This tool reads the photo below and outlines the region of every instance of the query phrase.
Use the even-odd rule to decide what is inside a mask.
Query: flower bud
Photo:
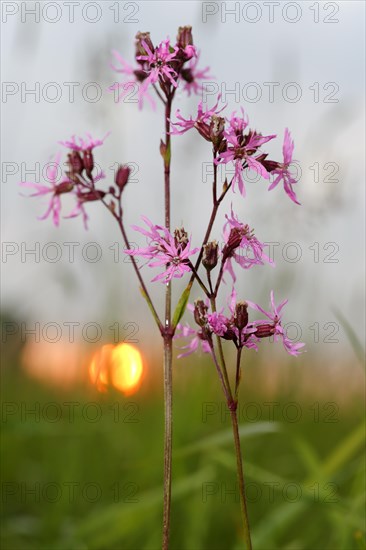
[[[226,259],[232,255],[235,250],[235,249],[239,247],[243,237],[242,233],[241,228],[235,227],[231,229],[228,240],[222,251],[223,255],[223,259]]]
[[[213,241],[208,243],[203,247],[204,249],[202,262],[204,267],[209,271],[210,271],[215,268],[218,262],[218,245],[217,241]]]
[[[56,186],[54,194],[57,195],[65,194],[73,190],[74,184],[70,181],[65,181],[63,182],[62,182]]]
[[[116,173],[115,180],[116,185],[118,186],[122,192],[124,188],[128,181],[131,169],[127,166],[120,165]]]
[[[148,54],[148,53],[142,43],[143,42],[145,42],[147,46],[148,46],[152,53],[154,53],[155,49],[150,37],[150,33],[148,32],[138,32],[136,35],[136,57],[143,55],[144,56]],[[137,60],[141,65],[145,62],[142,60]]]
[[[236,327],[240,330],[241,330],[247,326],[248,322],[248,304],[245,302],[238,302],[236,305],[234,319],[234,323]]]
[[[180,246],[183,251],[186,247],[189,241],[187,232],[185,231],[183,227],[179,229],[175,229],[174,233],[174,237],[175,245],[176,247]]]
[[[275,330],[273,325],[265,323],[265,324],[258,325],[258,326],[254,334],[256,337],[261,338],[269,337],[273,335]]]
[[[223,261],[232,256],[234,252],[240,245],[243,238],[245,237],[249,239],[253,237],[253,233],[247,224],[239,227],[233,227],[230,232],[228,240],[222,251],[223,257]]]
[[[81,174],[84,168],[84,164],[81,156],[79,152],[77,151],[72,151],[72,152],[68,154],[68,163],[70,167],[71,172],[75,174]]]
[[[217,149],[223,139],[224,136],[225,120],[223,117],[218,117],[220,116],[213,115],[211,119],[210,128],[210,137],[212,142],[215,146]]]
[[[94,167],[94,161],[93,154],[91,149],[84,150],[84,154],[83,161],[86,172],[89,177],[91,176],[91,173]]]
[[[266,157],[269,155],[267,154],[261,154],[260,156],[256,157],[256,160],[261,163],[268,172],[271,172],[279,167],[281,165],[277,162],[272,160],[266,160]]]
[[[91,191],[78,193],[78,200],[81,202],[90,202],[99,200],[104,198],[106,194],[107,193],[101,190],[95,190]]]
[[[177,42],[177,46],[181,47],[183,50],[188,46],[193,44],[192,27],[190,26],[185,26],[183,27],[179,27],[178,29]]]
[[[197,300],[194,304],[194,318],[196,322],[199,326],[203,327],[208,324],[207,323],[207,314],[208,308],[206,304],[201,300]]]

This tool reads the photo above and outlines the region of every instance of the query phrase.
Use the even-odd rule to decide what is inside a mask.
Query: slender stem
[[[162,333],[163,329],[163,325],[160,320],[149,293],[135,259],[133,256],[130,256],[134,270],[140,283],[143,294],[147,302],[161,333]],[[112,211],[112,213],[118,224],[122,235],[125,246],[128,249],[132,248],[126,233],[122,219],[122,209],[120,201],[119,204],[119,211],[118,215]],[[100,200],[108,210],[111,211],[107,202],[103,199]]]
[[[222,372],[221,368],[216,355],[214,346],[212,341],[210,342],[209,342],[212,354],[213,359],[222,387],[225,397],[228,403],[230,402],[230,397]]]
[[[164,360],[163,364],[164,374],[164,407],[165,411],[164,434],[164,489],[163,522],[162,549],[168,550],[169,546],[171,501],[172,456],[172,346],[171,307],[171,282],[166,284],[165,303],[164,351]],[[167,98],[165,105],[165,144],[164,167],[164,193],[165,215],[165,226],[170,232],[170,177],[171,155],[170,120],[173,95]]]
[[[233,402],[233,400],[231,388],[229,379],[227,371],[225,359],[223,351],[222,344],[220,336],[216,336],[216,339],[219,352],[219,356],[222,370],[229,396],[230,400],[229,403]],[[216,301],[215,296],[211,296],[210,300],[211,304],[211,308],[213,313],[217,311],[216,306]]]
[[[171,496],[172,462],[172,338],[169,334],[164,340],[164,397],[165,411],[164,434],[164,497],[163,520],[163,535],[162,546],[163,550],[168,550],[169,546],[170,522]]]
[[[211,293],[203,282],[195,268],[191,262],[190,263],[190,260],[188,264],[194,274],[197,281],[202,289],[206,295],[206,296],[210,298],[211,294]]]
[[[235,387],[235,391],[234,396],[235,394],[235,400],[239,399],[238,398],[238,392],[241,379],[241,365],[240,367],[241,359],[242,347],[239,341],[239,346],[237,352],[237,361],[236,368]]]
[[[241,449],[239,431],[238,425],[237,414],[236,410],[230,410],[233,432],[235,445],[237,468],[237,473],[239,488],[241,509],[243,525],[245,546],[245,550],[252,550],[250,531],[247,509],[246,502],[245,491],[245,487]]]

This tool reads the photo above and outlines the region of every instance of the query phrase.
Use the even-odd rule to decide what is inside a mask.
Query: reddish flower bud
[[[70,168],[71,172],[75,174],[81,174],[84,169],[84,166],[82,158],[79,152],[77,151],[72,151],[72,152],[68,154],[68,161]]]
[[[271,172],[276,169],[279,168],[280,164],[278,162],[271,160],[266,160],[266,157],[269,155],[267,154],[262,154],[256,158],[257,161],[261,163],[268,172]]]
[[[215,145],[216,149],[218,148],[220,144],[224,137],[225,119],[221,117],[214,115],[213,115],[211,119],[210,128],[210,137],[213,144]]]
[[[248,304],[245,302],[238,302],[236,305],[234,319],[234,323],[236,327],[240,330],[241,330],[247,326],[248,322]]]
[[[275,330],[275,328],[273,325],[269,324],[264,324],[258,325],[258,326],[255,333],[254,333],[256,337],[261,338],[269,337],[273,335]]]
[[[142,70],[134,70],[133,72],[138,82],[142,82],[147,78],[148,74],[146,71]]]
[[[177,40],[177,46],[182,47],[180,48],[184,49],[189,45],[193,45],[192,27],[190,26],[186,26],[182,27],[179,27],[178,31]]]
[[[191,69],[189,68],[186,68],[182,69],[180,74],[183,79],[188,83],[192,83],[194,80],[194,76]]]
[[[209,271],[215,268],[217,264],[218,260],[218,245],[217,241],[213,241],[208,243],[203,247],[204,249],[202,263],[205,268]]]
[[[148,55],[148,53],[144,47],[142,43],[143,42],[145,42],[147,46],[148,46],[152,53],[154,53],[155,49],[150,37],[150,33],[148,32],[138,32],[136,35],[136,57]],[[140,60],[136,60],[141,64],[144,65],[144,61]]]
[[[203,327],[207,325],[207,314],[208,308],[205,303],[201,300],[197,300],[194,304],[194,318],[196,322],[199,326]]]
[[[240,245],[244,237],[247,239],[253,238],[253,233],[247,224],[239,227],[233,227],[230,232],[227,242],[222,251],[223,255],[223,261],[232,256],[234,252]]]
[[[78,193],[78,200],[81,202],[90,202],[99,200],[103,198],[106,194],[107,193],[101,190],[95,190],[91,191]]]
[[[174,233],[174,237],[175,245],[176,247],[180,246],[182,251],[183,250],[185,249],[189,241],[187,232],[183,229],[185,228],[181,228],[179,229],[175,229]]]
[[[85,170],[88,176],[90,177],[93,169],[94,167],[94,161],[93,154],[91,149],[88,149],[84,151],[83,163],[84,163]]]
[[[128,181],[131,169],[127,166],[120,165],[116,173],[115,180],[116,185],[123,191],[124,188]]]
[[[55,191],[54,193],[55,195],[59,195],[64,194],[69,192],[73,190],[74,184],[70,181],[66,181],[62,182],[55,187]]]

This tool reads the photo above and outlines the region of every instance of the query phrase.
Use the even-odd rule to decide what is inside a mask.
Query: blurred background
[[[90,228],[85,232],[81,219],[63,220],[56,230],[50,220],[37,221],[47,206],[43,199],[27,199],[20,195],[19,180],[42,182],[42,170],[64,139],[89,132],[97,139],[112,131],[104,146],[95,151],[96,160],[111,179],[116,163],[133,163],[134,175],[125,192],[126,227],[139,222],[142,213],[158,224],[163,221],[162,168],[158,147],[163,134],[163,112],[145,107],[141,112],[132,98],[118,105],[107,89],[119,76],[110,69],[112,48],[133,62],[135,33],[150,30],[154,43],[175,35],[179,25],[192,24],[195,43],[201,52],[201,67],[210,66],[211,75],[203,98],[179,94],[175,103],[185,116],[195,113],[200,98],[211,104],[219,91],[231,112],[243,106],[253,127],[265,134],[278,133],[278,139],[268,148],[273,158],[280,158],[284,128],[291,128],[300,178],[298,194],[302,207],[295,206],[279,188],[268,194],[264,180],[248,182],[246,199],[231,193],[226,201],[273,251],[277,269],[257,268],[245,273],[238,281],[239,294],[266,307],[272,287],[278,302],[288,297],[286,320],[290,337],[306,343],[307,352],[296,359],[287,356],[281,345],[263,344],[259,354],[246,354],[239,412],[254,547],[258,549],[365,549],[364,492],[364,198],[364,69],[364,2],[6,2],[2,2],[2,185],[1,189],[2,271],[1,301],[2,415],[2,547],[8,549],[159,549],[161,524],[163,418],[161,348],[155,327],[136,286],[131,266],[123,254],[117,225],[98,205],[89,204]],[[178,550],[240,548],[240,518],[230,423],[212,365],[206,356],[197,355],[175,361],[174,489],[171,547]],[[173,224],[184,225],[197,245],[202,239],[210,211],[210,146],[193,133],[172,139]],[[162,312],[162,287],[156,282],[150,290]],[[220,241],[224,211],[214,227],[214,236]],[[177,298],[185,282],[173,285]],[[130,230],[131,241],[144,242]],[[192,300],[201,294],[194,288]]]

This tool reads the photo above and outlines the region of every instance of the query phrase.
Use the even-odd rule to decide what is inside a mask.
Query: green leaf
[[[179,300],[173,315],[173,328],[174,330],[182,317],[185,311],[189,298],[193,282],[190,282],[182,294]]]
[[[232,430],[228,429],[215,434],[184,447],[176,451],[174,455],[179,457],[194,454],[200,451],[207,451],[210,449],[223,445],[232,444],[233,438]],[[258,422],[254,424],[244,425],[239,426],[239,433],[240,437],[249,437],[261,434],[272,433],[278,432],[280,428],[280,424],[273,422]]]

